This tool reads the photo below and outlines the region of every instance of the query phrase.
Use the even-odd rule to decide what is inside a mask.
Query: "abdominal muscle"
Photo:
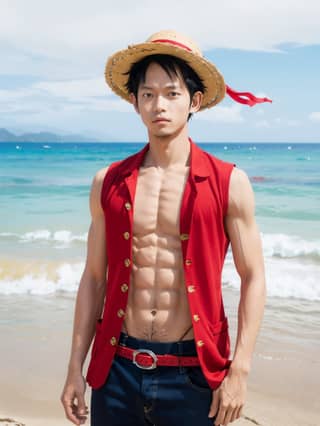
[[[133,264],[127,306],[122,331],[137,338],[152,341],[166,342],[193,339],[193,331],[183,274],[183,262],[179,229],[179,218],[182,195],[189,168],[181,165],[164,170],[154,167],[140,167],[136,191],[134,210],[132,256]]]

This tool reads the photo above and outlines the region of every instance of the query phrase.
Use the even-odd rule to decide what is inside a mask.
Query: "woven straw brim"
[[[202,80],[206,88],[203,98],[200,110],[212,107],[220,102],[224,98],[226,90],[224,79],[214,64],[211,63],[201,56],[178,47],[170,45],[166,43],[156,43],[149,42],[130,46],[124,50],[117,52],[108,58],[105,69],[105,78],[107,83],[114,92],[125,100],[130,102],[129,94],[126,89],[125,85],[129,76],[125,74],[130,70],[132,64],[148,56],[155,54],[166,54],[178,57],[186,61],[191,68],[195,71]]]

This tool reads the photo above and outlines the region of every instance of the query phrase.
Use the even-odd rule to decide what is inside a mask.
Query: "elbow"
[[[267,289],[265,275],[264,271],[259,272],[255,272],[247,271],[247,272],[240,275],[241,281],[241,290],[244,290],[248,288],[252,288],[254,287],[256,291],[258,291],[263,299],[266,300],[267,296]]]

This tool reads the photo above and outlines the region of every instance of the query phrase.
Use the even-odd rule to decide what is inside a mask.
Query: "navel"
[[[151,309],[151,313],[154,317],[156,315],[157,311],[158,310],[153,309],[152,311]]]

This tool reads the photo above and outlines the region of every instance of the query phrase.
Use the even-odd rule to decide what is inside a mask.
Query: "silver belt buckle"
[[[144,349],[137,349],[139,350],[134,350],[133,355],[133,362],[138,368],[147,370],[151,370],[156,368],[157,366],[157,357],[155,353],[153,351]],[[145,353],[151,356],[153,362],[151,366],[143,366],[139,364],[138,363],[136,360],[136,356],[141,353]]]

